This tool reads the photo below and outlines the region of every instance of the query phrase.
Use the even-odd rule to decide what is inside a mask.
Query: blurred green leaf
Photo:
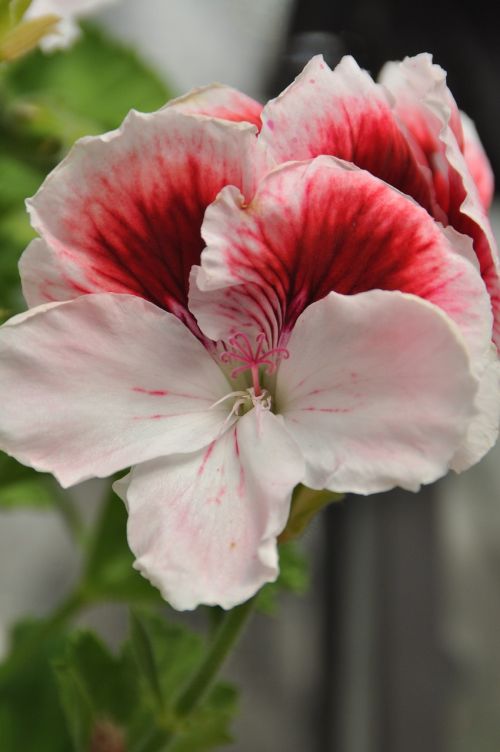
[[[0,509],[5,509],[26,506],[43,508],[54,506],[54,498],[53,494],[43,480],[37,478],[33,478],[28,480],[20,481],[4,485],[0,483]]]
[[[131,647],[136,663],[156,702],[161,711],[164,707],[164,700],[162,691],[154,652],[147,628],[139,613],[132,610],[130,616],[130,639]]]
[[[0,452],[0,509],[7,509],[22,506],[28,506],[42,508],[56,506],[54,493],[55,483],[51,476],[37,472],[32,469],[22,465],[12,458]]]
[[[102,508],[99,520],[94,531],[94,536],[90,544],[84,579],[90,598],[100,600],[104,599],[134,603],[163,604],[159,592],[133,568],[134,558],[128,546],[126,529],[127,515],[124,505],[114,494],[110,494]]]
[[[94,717],[91,699],[86,688],[82,683],[78,675],[71,666],[66,663],[60,663],[55,665],[54,669],[59,690],[60,702],[66,718],[67,727],[70,734],[75,752],[87,752],[91,737]]]
[[[104,33],[89,25],[85,25],[83,35],[71,50],[46,56],[39,51],[9,67],[7,78],[7,90],[24,128],[40,136],[59,137],[65,150],[77,138],[85,135],[94,134],[117,127],[131,108],[146,111],[156,110],[166,102],[170,95],[166,86],[154,72],[130,49],[108,37]],[[26,103],[24,114],[22,103]]]
[[[14,156],[3,153],[0,149],[0,322],[4,320],[25,307],[20,290],[18,268],[18,260],[22,251],[34,236],[24,204],[24,199],[36,191],[43,178],[43,173],[38,169],[23,162]]]
[[[51,668],[51,661],[62,651],[63,643],[60,631],[51,633],[50,637],[43,637],[45,622],[26,621],[18,624],[12,631],[9,655],[0,668],[0,748],[2,752],[67,752],[71,748],[58,698],[57,686]],[[34,646],[29,661],[19,661],[19,657],[25,650],[27,643]]]
[[[63,657],[54,664],[61,701],[73,742],[75,752],[87,752],[94,728],[102,721],[111,721],[119,727],[125,728],[136,709],[139,702],[137,681],[133,664],[128,654],[123,653],[116,657],[112,655],[98,637],[89,631],[79,631],[68,638],[66,649]]]
[[[25,198],[32,195],[36,191],[39,186],[42,175],[39,170],[11,155],[0,152],[0,210],[9,209],[13,207],[23,208]]]
[[[294,542],[290,542],[279,545],[279,559],[280,571],[279,576],[276,582],[268,584],[258,594],[257,609],[271,615],[277,611],[279,597],[282,592],[286,591],[301,595],[307,591],[309,584],[309,573],[307,560]]]
[[[217,749],[222,745],[230,744],[233,740],[229,728],[238,708],[238,691],[232,686],[225,683],[218,683],[209,694],[206,700],[185,723],[179,736],[171,747],[172,752],[195,752],[212,749]]]
[[[143,611],[141,615],[141,625],[147,635],[164,705],[163,713],[158,713],[158,703],[151,691],[151,680],[141,672],[141,681],[145,690],[139,691],[143,702],[149,697],[149,706],[144,705],[142,711],[137,714],[129,735],[131,750],[140,749],[150,750],[149,746],[141,747],[140,740],[144,738],[145,731],[149,728],[156,743],[151,748],[159,751],[162,729],[166,739],[171,732],[175,734],[175,742],[170,749],[180,752],[193,752],[216,748],[230,741],[229,725],[235,713],[237,704],[237,691],[226,683],[217,683],[193,714],[180,722],[173,717],[173,708],[181,689],[203,658],[205,649],[204,641],[196,634],[176,623],[167,622],[161,615]],[[124,650],[136,654],[133,645],[129,643]]]

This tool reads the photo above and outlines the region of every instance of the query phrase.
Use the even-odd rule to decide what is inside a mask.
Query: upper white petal
[[[132,464],[174,452],[192,451],[206,445],[231,424],[225,422],[230,408],[224,403],[212,409],[212,404],[228,392],[230,387],[222,372],[204,347],[176,317],[135,296],[103,294],[83,296],[65,303],[44,305],[16,318],[0,330],[0,388],[2,395],[0,410],[0,448],[36,469],[52,472],[65,487],[89,477],[105,476]]]

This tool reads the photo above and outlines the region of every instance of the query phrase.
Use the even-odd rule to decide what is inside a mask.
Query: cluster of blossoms
[[[20,259],[24,295],[31,309],[8,322],[0,332],[0,448],[40,470],[53,472],[63,486],[133,467],[115,486],[129,511],[128,537],[139,568],[179,610],[202,603],[233,607],[278,575],[277,537],[287,523],[292,489],[300,482],[312,488],[367,494],[398,486],[414,490],[453,469],[461,471],[479,460],[497,439],[499,407],[497,343],[500,338],[498,260],[486,211],[492,195],[492,174],[472,124],[459,113],[440,68],[425,54],[386,66],[377,84],[348,56],[332,72],[320,57],[314,58],[290,87],[264,107],[231,88],[216,85],[192,92],[150,115],[131,112],[119,130],[80,141],[27,205],[38,235]]]

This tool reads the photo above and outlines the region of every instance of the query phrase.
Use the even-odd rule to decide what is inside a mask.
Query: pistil
[[[262,388],[260,384],[260,368],[264,367],[268,374],[273,374],[281,357],[286,359],[290,356],[287,348],[277,347],[265,350],[266,335],[262,332],[255,337],[256,343],[254,347],[246,333],[238,332],[227,341],[232,349],[226,349],[220,356],[222,362],[227,363],[236,361],[242,363],[230,372],[231,379],[235,379],[240,374],[250,370],[252,380],[252,384],[255,397],[259,397],[262,393]]]

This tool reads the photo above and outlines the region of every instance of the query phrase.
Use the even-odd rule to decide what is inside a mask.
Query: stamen
[[[243,332],[238,332],[227,341],[232,349],[225,350],[220,356],[221,362],[228,363],[235,360],[243,364],[238,366],[231,371],[230,375],[233,379],[245,371],[250,370],[252,375],[252,380],[255,396],[258,397],[262,392],[259,382],[259,368],[263,366],[269,375],[274,373],[281,358],[286,359],[290,356],[286,348],[278,347],[264,350],[264,344],[267,336],[262,332],[255,337],[256,344],[254,349],[247,334]]]

